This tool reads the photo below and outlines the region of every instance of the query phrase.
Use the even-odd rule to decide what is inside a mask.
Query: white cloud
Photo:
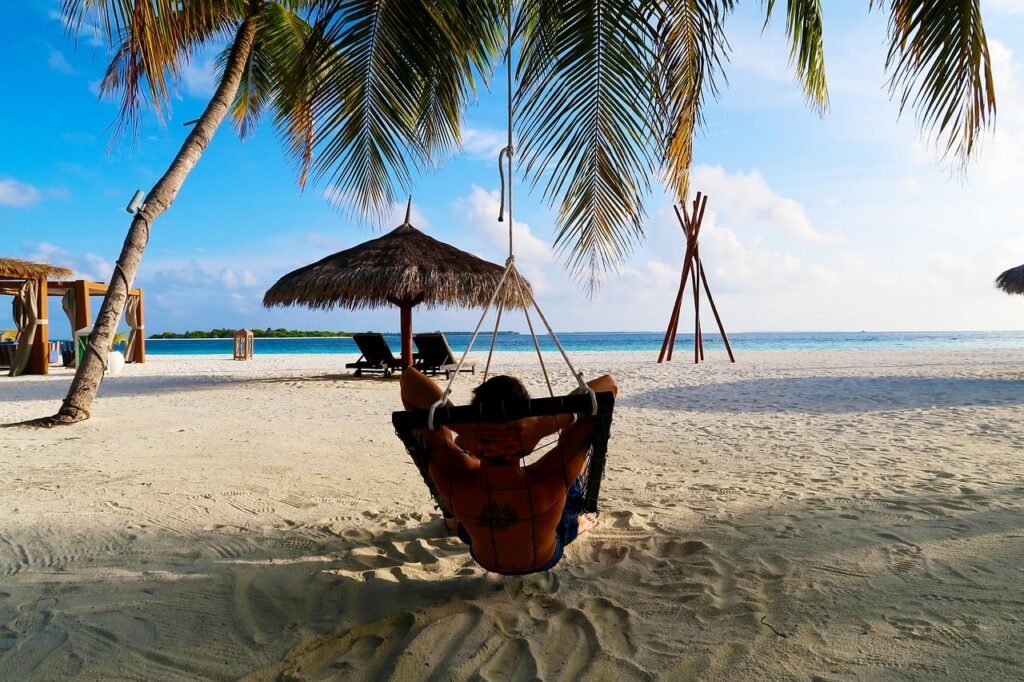
[[[466,128],[462,133],[462,151],[471,158],[479,160],[496,162],[499,152],[507,145],[507,132],[486,128]]]
[[[87,253],[83,255],[73,254],[62,248],[50,242],[40,242],[31,245],[29,249],[24,253],[24,258],[37,262],[43,262],[72,269],[76,278],[104,282],[108,280],[113,271],[113,263],[104,257],[94,253]]]
[[[188,62],[181,76],[185,91],[189,95],[200,98],[210,98],[214,93],[217,86],[217,77],[215,60],[211,58],[196,58]]]
[[[87,271],[77,267],[75,272],[85,279],[96,281],[108,281],[114,270],[113,264],[101,256],[91,253],[86,253],[84,258],[89,267]]]
[[[73,74],[74,70],[72,66],[67,60],[62,52],[54,48],[49,47],[48,66],[54,70],[66,74]]]
[[[376,229],[383,229],[390,230],[404,223],[408,202],[394,201],[387,209],[382,211],[376,216],[371,215],[366,217],[370,225]],[[355,194],[350,190],[329,185],[320,195],[333,206],[349,208],[357,205]],[[410,213],[410,223],[419,229],[427,229],[432,225],[426,215],[420,211],[414,196]]]
[[[75,34],[86,38],[91,46],[98,47],[104,45],[104,36],[100,27],[92,18],[87,16],[80,24],[74,24],[60,12],[56,10],[49,10],[48,17],[52,20],[60,22],[68,33]]]
[[[453,205],[454,212],[459,216],[475,231],[484,236],[503,253],[507,253],[508,241],[508,221],[498,222],[500,196],[497,190],[487,191],[473,184],[470,195],[456,199]],[[515,220],[513,231],[514,252],[518,263],[544,264],[552,261],[552,251],[550,245],[535,236],[527,223]]]
[[[993,10],[1002,14],[1024,16],[1024,0],[984,0],[984,8]]]
[[[43,192],[31,185],[11,179],[0,179],[0,206],[21,207],[26,207],[38,202],[43,198]]]
[[[257,279],[251,270],[245,269],[240,270],[230,269],[225,269],[221,272],[220,279],[221,283],[226,289],[233,290],[244,288],[251,288],[257,285]]]
[[[759,171],[728,173],[720,166],[699,165],[693,170],[693,185],[709,197],[709,204],[732,224],[744,223],[757,228],[770,230],[808,241],[835,241],[840,238],[836,235],[824,235],[813,227],[802,205],[795,200],[784,197],[772,190]]]
[[[65,187],[54,187],[41,190],[35,186],[10,179],[0,179],[0,206],[5,206],[21,208],[33,205],[44,199],[71,200],[71,194],[69,189]]]

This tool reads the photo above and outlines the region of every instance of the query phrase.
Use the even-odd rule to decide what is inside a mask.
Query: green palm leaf
[[[717,79],[722,76],[722,62],[728,50],[722,22],[734,3],[730,0],[673,0],[669,2],[652,3],[652,20],[656,30],[657,59],[654,77],[656,100],[663,144],[662,154],[667,183],[677,198],[682,202],[688,197],[690,170],[693,159],[693,140],[697,129],[703,126],[703,105],[706,94],[718,95]]]
[[[616,267],[642,235],[643,205],[657,161],[654,150],[658,132],[654,122],[652,71],[654,60],[653,31],[641,6],[628,0],[605,0],[553,2],[525,0],[519,23],[522,42],[516,99],[522,158],[521,165],[532,184],[543,184],[546,199],[560,208],[555,245],[568,255],[569,267],[579,276],[587,276],[591,290],[600,272]]]
[[[979,0],[871,0],[871,7],[889,5],[890,11],[889,29],[890,39],[887,67],[891,72],[890,86],[893,94],[899,93],[901,111],[910,103],[915,109],[920,126],[943,146],[945,156],[951,156],[962,167],[966,164],[982,131],[994,121],[996,102],[989,50],[981,15]]]
[[[100,84],[100,95],[118,94],[120,98],[120,113],[113,130],[113,140],[126,137],[134,140],[140,129],[140,115],[147,100],[158,117],[162,117],[188,57],[195,49],[216,36],[223,36],[245,16],[246,3],[240,1],[192,0],[185,2],[177,0],[62,0],[61,11],[71,31],[78,32],[86,21],[93,20],[98,25],[113,49],[113,58]]]
[[[821,0],[787,0],[786,29],[791,41],[791,59],[809,104],[822,114],[828,110],[828,92],[826,79],[823,40],[823,25]],[[775,7],[775,0],[767,0],[765,7],[766,26]]]
[[[379,214],[394,202],[397,188],[408,191],[414,171],[457,144],[461,113],[472,86],[474,71],[487,65],[496,44],[495,31],[498,2],[459,3],[452,0],[337,0],[323,3],[316,20],[303,68],[314,88],[294,100],[306,99],[315,122],[314,143],[317,157],[312,166],[316,177],[346,190],[355,207],[363,214]]]

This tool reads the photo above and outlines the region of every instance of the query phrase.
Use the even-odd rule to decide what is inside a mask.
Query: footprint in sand
[[[889,568],[893,573],[902,578],[906,578],[910,574],[923,574],[927,568],[926,559],[921,548],[891,533],[880,533],[879,537],[896,542],[897,544],[886,547],[885,551],[887,555]]]
[[[504,641],[495,653],[479,670],[479,677],[486,682],[512,680],[533,680],[538,679],[536,660],[530,648],[529,642],[523,638],[517,638]]]
[[[596,629],[599,639],[606,645],[606,649],[617,656],[628,658],[633,656],[636,652],[636,647],[633,643],[634,633],[629,611],[617,605],[605,597],[591,597],[584,600],[583,609]]]

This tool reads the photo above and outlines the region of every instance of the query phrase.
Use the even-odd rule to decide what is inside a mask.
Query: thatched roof
[[[427,236],[407,222],[386,235],[334,254],[283,276],[264,295],[264,305],[268,307],[301,304],[312,308],[329,310],[338,307],[354,309],[384,306],[396,300],[410,300],[422,294],[422,304],[428,306],[481,307],[486,305],[501,279],[504,268]],[[515,286],[505,286],[505,307],[519,307],[519,296]]]
[[[1014,294],[1024,294],[1024,264],[1003,272],[996,279],[996,286],[1007,293]]]
[[[36,263],[14,258],[0,258],[0,278],[17,279],[36,279],[69,278],[73,276],[73,271],[67,268],[54,266],[44,263]]]

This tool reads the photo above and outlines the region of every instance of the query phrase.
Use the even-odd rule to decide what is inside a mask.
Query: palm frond
[[[519,23],[522,41],[516,98],[521,166],[534,186],[543,181],[545,198],[560,209],[555,245],[568,256],[569,268],[578,276],[589,277],[589,287],[595,287],[601,272],[614,269],[642,235],[643,204],[657,162],[654,151],[657,134],[652,107],[653,31],[640,5],[628,0],[604,0],[552,2],[525,0]]]
[[[429,161],[437,163],[445,155],[461,146],[461,128],[462,114],[467,103],[477,93],[477,79],[487,80],[494,61],[504,43],[503,37],[502,2],[498,0],[465,3],[458,0],[434,0],[424,5],[434,22],[432,42],[442,47],[431,55],[434,59],[422,84],[417,129]]]
[[[279,127],[287,127],[286,120],[292,112],[292,108],[280,106],[285,100],[281,94],[289,87],[294,87],[293,80],[302,76],[298,68],[310,30],[309,25],[299,13],[305,9],[300,2],[273,2],[263,4],[257,17],[257,36],[237,95],[232,107],[231,114],[239,134],[243,140],[250,136],[268,108],[272,107],[277,110]],[[228,44],[218,58],[219,71],[223,73],[223,67],[230,49]],[[297,11],[288,5],[296,6]]]
[[[787,0],[786,29],[791,42],[791,61],[796,70],[796,74],[809,104],[823,115],[828,109],[828,92],[825,68],[823,40],[823,24],[821,0]],[[767,26],[775,6],[775,0],[767,0],[765,6],[765,25]]]
[[[231,109],[230,114],[240,138],[244,140],[249,138],[262,117],[267,105],[273,98],[275,85],[272,59],[259,32],[245,67],[240,85]],[[222,51],[217,59],[218,73],[222,73],[231,51],[230,43]]]
[[[652,2],[652,22],[656,29],[655,102],[658,106],[657,117],[662,126],[662,161],[669,187],[681,202],[688,196],[690,174],[693,158],[693,140],[698,129],[703,126],[703,107],[706,94],[718,96],[718,78],[723,77],[722,62],[727,57],[728,45],[724,34],[723,19],[735,4],[730,0],[672,0],[665,2]]]
[[[135,140],[140,129],[140,115],[147,101],[158,117],[162,117],[189,54],[197,47],[217,35],[221,35],[235,26],[246,5],[243,1],[191,0],[184,2],[177,0],[61,0],[61,15],[72,32],[79,33],[86,23],[96,23],[112,48],[112,59],[100,84],[100,95],[119,94],[120,112],[113,131],[113,141],[125,137]]]
[[[306,100],[316,124],[313,134],[316,157],[312,167],[314,176],[344,191],[335,194],[352,197],[356,209],[365,215],[378,215],[394,202],[397,188],[408,191],[414,170],[424,167],[440,151],[457,143],[460,117],[469,93],[473,69],[486,65],[496,42],[494,35],[497,0],[464,4],[453,0],[337,0],[325,2],[314,23],[303,68],[315,89],[292,99],[297,102]]]
[[[995,121],[996,101],[989,50],[982,20],[979,0],[871,0],[871,7],[889,5],[890,11],[889,27],[890,45],[887,57],[887,67],[891,73],[890,86],[893,95],[899,93],[901,113],[910,103],[915,110],[919,125],[943,147],[943,156],[951,157],[962,167],[968,162],[981,133]]]

